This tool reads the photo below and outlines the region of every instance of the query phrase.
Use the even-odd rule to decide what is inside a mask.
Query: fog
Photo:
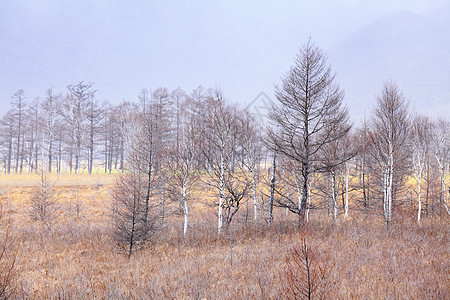
[[[449,2],[424,0],[406,1],[324,1],[183,1],[177,2],[135,1],[0,1],[0,114],[5,112],[14,93],[23,88],[28,101],[45,96],[45,92],[50,86],[65,94],[66,86],[80,81],[95,82],[97,98],[117,103],[123,100],[135,100],[141,88],[155,89],[161,85],[173,89],[179,86],[189,92],[199,85],[222,88],[230,100],[247,105],[262,92],[274,100],[274,86],[288,69],[298,49],[310,36],[327,54],[338,81],[346,92],[346,101],[353,119],[356,123],[369,113],[378,92],[387,78],[397,82],[413,110],[434,116],[450,114],[450,31]]]

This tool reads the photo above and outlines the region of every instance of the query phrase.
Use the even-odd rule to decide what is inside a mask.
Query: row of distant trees
[[[80,83],[73,85],[69,85],[65,94],[57,92],[53,89],[49,89],[43,99],[37,98],[27,103],[24,89],[17,91],[12,97],[10,108],[1,120],[1,145],[1,164],[4,173],[36,172],[43,165],[49,173],[55,170],[59,173],[64,172],[78,172],[87,168],[88,173],[92,173],[95,161],[102,160],[105,172],[123,168],[125,148],[123,127],[130,103],[113,106],[106,102],[100,104],[96,98],[92,83]]]
[[[433,120],[426,116],[411,113],[401,92],[393,81],[386,82],[376,100],[376,107],[368,119],[357,127],[350,125],[348,112],[343,102],[344,94],[337,83],[324,54],[313,42],[308,41],[301,49],[276,91],[276,99],[266,124],[259,123],[249,111],[229,103],[219,89],[198,88],[189,94],[180,89],[158,88],[151,93],[144,89],[139,93],[137,102],[125,102],[115,105],[97,100],[93,84],[81,82],[67,87],[66,93],[58,93],[50,88],[44,98],[27,102],[23,89],[13,95],[10,110],[1,118],[0,143],[1,167],[5,173],[35,172],[40,168],[50,172],[105,171],[119,170],[125,174],[118,181],[113,194],[117,237],[129,240],[132,231],[133,243],[126,243],[127,251],[144,244],[144,240],[155,227],[155,220],[164,219],[169,203],[177,202],[184,217],[184,235],[187,233],[193,186],[205,183],[214,193],[218,210],[218,232],[230,224],[244,202],[251,203],[254,221],[273,221],[273,207],[282,207],[298,216],[299,225],[307,221],[310,210],[325,209],[335,220],[340,212],[348,218],[350,207],[367,211],[376,208],[382,210],[387,225],[391,221],[394,207],[410,206],[416,209],[419,223],[423,212],[448,214],[446,177],[450,150],[449,119]]]

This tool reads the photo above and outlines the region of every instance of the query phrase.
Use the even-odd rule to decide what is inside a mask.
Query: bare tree
[[[243,138],[244,142],[243,147],[243,152],[245,155],[243,162],[244,163],[252,181],[254,221],[258,223],[259,208],[260,206],[258,202],[258,191],[257,191],[259,182],[260,164],[262,157],[263,146],[261,132],[262,134],[262,129],[256,122],[255,118],[247,111],[243,111]]]
[[[358,128],[353,138],[353,142],[356,148],[357,154],[355,158],[356,164],[356,168],[359,169],[359,183],[360,189],[362,193],[362,202],[364,210],[367,211],[369,204],[371,192],[370,189],[370,177],[369,166],[371,162],[370,159],[369,151],[372,147],[372,143],[373,141],[371,137],[372,136],[368,122],[364,119],[363,123],[360,128]]]
[[[18,276],[17,271],[15,266],[17,255],[17,250],[15,246],[15,242],[14,238],[11,233],[11,227],[8,223],[6,226],[2,226],[1,230],[0,251],[0,299],[7,299],[14,298]]]
[[[124,172],[126,156],[130,148],[131,142],[134,135],[132,127],[139,121],[138,114],[139,110],[137,105],[129,102],[123,102],[118,105],[112,107],[106,103],[103,107],[104,115],[102,124],[100,125],[101,129],[100,135],[101,143],[103,143],[104,167],[105,173],[111,173],[113,169],[118,169]]]
[[[71,152],[70,157],[70,169],[74,168],[76,173],[79,173],[80,169],[81,153],[83,139],[84,135],[85,117],[86,105],[96,91],[92,89],[94,83],[86,83],[80,82],[74,85],[68,85],[67,88],[70,93],[64,103],[64,107],[60,111],[70,127],[71,144],[69,148]],[[74,167],[72,160],[72,150],[75,150],[75,162]]]
[[[227,213],[226,223],[230,223],[234,215],[239,209],[241,201],[248,191],[252,184],[247,181],[247,176],[241,177],[245,180],[240,182],[240,177],[234,174],[234,171],[242,167],[242,162],[236,164],[237,153],[243,150],[237,148],[244,143],[242,132],[243,132],[242,119],[237,108],[226,104],[221,90],[214,90],[207,104],[209,113],[204,117],[205,127],[202,133],[205,146],[202,149],[203,154],[207,161],[209,166],[208,170],[209,178],[207,183],[218,191],[218,232],[220,235],[223,224],[223,210],[225,209]],[[239,175],[245,175],[244,172]]]
[[[305,237],[302,237],[301,244],[295,244],[286,258],[285,267],[281,274],[282,276],[283,290],[281,290],[284,299],[326,299],[330,298],[331,286],[328,278],[333,266],[320,258],[314,248],[307,242]]]
[[[179,148],[181,135],[182,112],[182,106],[186,99],[186,95],[184,91],[180,88],[175,89],[177,90],[172,91],[170,96],[172,100],[175,104],[176,113],[175,114],[175,133],[176,147],[177,153]]]
[[[384,216],[388,225],[391,220],[393,200],[398,194],[398,189],[408,163],[407,158],[406,143],[409,136],[410,123],[408,115],[407,103],[400,91],[395,83],[390,81],[386,82],[380,95],[377,99],[377,104],[371,120],[371,125],[373,132],[373,150],[372,154],[377,163],[379,180],[381,181],[382,185]]]
[[[99,124],[104,117],[104,110],[99,106],[98,102],[95,98],[93,93],[91,93],[89,98],[87,102],[87,106],[85,111],[85,115],[87,119],[88,123],[88,130],[89,134],[87,146],[89,152],[88,161],[88,173],[92,174],[93,167],[95,156],[94,151],[95,153],[95,145],[96,137],[99,131]],[[104,107],[108,105],[105,101],[102,106]]]
[[[145,175],[138,170],[133,171],[128,174],[123,174],[118,178],[113,190],[112,221],[112,238],[120,253],[126,254],[128,258],[136,251],[145,247],[155,231],[157,218],[153,215],[153,211],[146,202],[147,186],[147,180]]]
[[[412,125],[412,136],[411,140],[412,144],[413,158],[414,173],[416,178],[417,183],[418,205],[417,220],[420,224],[422,209],[422,178],[425,166],[425,162],[426,158],[429,153],[429,145],[431,141],[431,135],[432,125],[428,118],[420,115],[416,115],[413,120]]]
[[[43,136],[42,133],[43,125],[41,113],[40,108],[40,103],[39,98],[35,98],[28,106],[25,116],[27,120],[26,124],[27,126],[26,128],[25,141],[27,144],[27,149],[28,155],[26,155],[27,165],[27,172],[38,171],[38,167],[39,157],[41,153]]]
[[[56,191],[53,184],[49,180],[44,170],[40,170],[39,174],[40,176],[40,180],[39,184],[34,187],[31,192],[30,199],[29,215],[32,220],[41,222],[44,225],[51,229],[51,225],[55,218],[59,208]]]
[[[166,198],[166,186],[167,180],[164,181],[167,164],[165,153],[167,153],[169,146],[167,136],[169,132],[169,125],[165,108],[166,106],[164,89],[154,95],[156,96],[150,99],[148,91],[144,89],[139,95],[140,105],[140,112],[136,117],[137,121],[134,125],[133,131],[130,131],[131,137],[131,146],[129,159],[131,168],[139,170],[140,174],[145,174],[147,189],[146,187],[145,206],[149,211],[151,202],[157,201],[159,203],[161,223],[163,223],[166,215],[165,211],[168,202]],[[143,216],[146,218],[147,214]]]
[[[450,214],[449,208],[447,202],[446,193],[447,193],[445,181],[445,172],[448,165],[448,161],[450,152],[450,139],[449,135],[450,129],[450,121],[443,119],[439,119],[436,124],[433,137],[434,151],[435,151],[434,155],[439,166],[441,175],[441,188],[442,202],[448,214]]]
[[[14,169],[15,173],[21,172],[22,167],[24,158],[23,156],[24,140],[23,135],[24,137],[24,121],[25,123],[24,117],[26,104],[25,101],[25,93],[23,88],[15,93],[12,97],[13,101],[12,103],[13,107],[13,111],[14,117],[16,121],[15,128],[15,137],[16,141],[15,146],[15,165]]]
[[[356,154],[356,152],[351,141],[351,136],[349,131],[341,138],[323,146],[320,152],[319,152],[322,157],[323,165],[323,171],[330,178],[330,192],[324,192],[329,195],[332,201],[333,211],[333,217],[335,221],[338,216],[338,198],[340,195],[345,196],[343,203],[344,211],[344,216],[348,218],[349,184],[349,174],[351,167],[350,161]],[[340,193],[339,188],[340,185],[345,185],[345,190]],[[342,130],[339,127],[338,130]]]
[[[246,171],[242,162],[238,162],[238,166],[233,171],[229,169],[227,171],[225,183],[225,197],[222,206],[225,212],[225,219],[228,229],[230,229],[230,225],[234,217],[239,210],[242,205],[246,200],[249,193],[253,187],[253,181],[251,177],[248,177]]]
[[[0,121],[1,128],[0,135],[1,135],[4,149],[4,165],[5,173],[10,174],[13,166],[12,163],[13,163],[14,139],[15,119],[13,111],[9,110]]]
[[[344,93],[335,82],[335,77],[327,63],[326,57],[323,53],[310,39],[300,50],[294,60],[294,64],[282,80],[282,85],[276,88],[276,95],[278,102],[273,108],[270,116],[273,127],[278,127],[277,131],[269,129],[269,136],[280,154],[298,163],[300,167],[302,190],[302,196],[300,202],[296,207],[286,203],[290,210],[299,215],[299,225],[303,223],[307,204],[310,175],[322,168],[322,160],[318,154],[321,148],[345,135],[349,130],[347,109],[342,106]]]
[[[201,142],[200,135],[200,124],[202,121],[201,116],[197,115],[195,106],[199,104],[194,99],[188,99],[180,103],[177,103],[176,138],[176,142],[172,149],[171,154],[172,158],[168,165],[170,170],[169,183],[169,193],[172,200],[178,202],[182,213],[184,217],[183,236],[186,237],[188,228],[189,208],[191,198],[190,193],[193,186],[199,179],[198,159],[201,154],[200,146]],[[179,89],[177,93],[179,96],[181,93]]]
[[[57,120],[57,114],[56,116],[57,108],[57,102],[60,96],[59,94],[55,94],[55,92],[51,88],[47,90],[47,96],[45,100],[41,105],[42,110],[44,114],[45,130],[45,137],[44,137],[46,145],[45,150],[46,154],[47,166],[47,170],[50,174],[52,170],[53,156],[53,144],[55,140],[55,131]]]

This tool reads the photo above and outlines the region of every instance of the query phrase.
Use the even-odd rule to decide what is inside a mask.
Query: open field
[[[190,299],[277,299],[291,297],[288,276],[293,247],[305,240],[308,246],[312,268],[323,268],[323,293],[328,299],[450,299],[450,287],[449,222],[448,217],[425,218],[419,227],[412,213],[397,211],[389,231],[378,213],[361,214],[347,221],[334,222],[325,212],[313,211],[307,229],[302,232],[298,230],[293,217],[286,216],[282,210],[276,210],[274,226],[268,228],[266,224],[253,224],[251,218],[245,219],[245,207],[240,211],[231,230],[218,237],[216,230],[216,209],[198,206],[193,209],[187,239],[182,239],[182,217],[174,216],[168,218],[154,237],[151,246],[135,254],[129,259],[117,253],[110,237],[110,191],[115,175],[63,175],[55,183],[59,196],[59,209],[54,222],[50,227],[31,221],[28,215],[28,199],[32,187],[40,178],[29,175],[1,176],[0,177],[1,200],[0,241],[4,245],[8,233],[7,254],[0,261],[0,270],[7,268],[16,256],[9,292],[16,298],[47,299],[156,299],[167,298]]]
[[[87,173],[78,174],[78,175],[73,174],[63,173],[59,175],[53,174],[48,175],[49,179],[54,185],[59,186],[79,186],[110,185],[114,183],[115,179],[118,174],[106,174],[102,172],[96,173],[94,172],[91,176]],[[13,187],[29,187],[38,184],[40,179],[39,175],[35,173],[29,174],[0,174],[0,188]]]

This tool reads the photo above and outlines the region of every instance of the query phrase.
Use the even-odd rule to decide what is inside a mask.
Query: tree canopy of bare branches
[[[294,206],[288,202],[280,203],[299,215],[299,225],[303,222],[306,209],[308,192],[308,184],[312,173],[323,170],[323,158],[319,154],[320,150],[325,146],[343,137],[349,130],[347,109],[342,104],[344,93],[335,82],[335,77],[327,63],[326,55],[310,40],[299,50],[290,69],[282,79],[282,84],[276,88],[277,103],[273,105],[273,109],[270,115],[271,125],[269,132],[269,138],[275,150],[288,159],[296,163],[301,175],[302,196],[298,204]]]

